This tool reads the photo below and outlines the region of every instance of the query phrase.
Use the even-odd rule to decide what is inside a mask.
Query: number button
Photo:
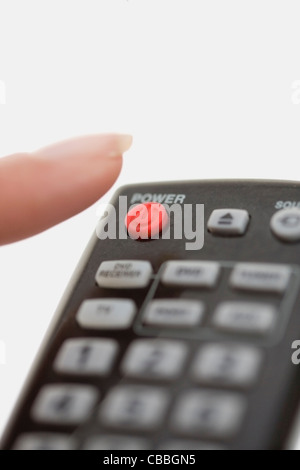
[[[173,425],[175,430],[186,435],[205,436],[212,438],[229,438],[240,426],[245,409],[245,402],[242,396],[235,393],[220,392],[211,390],[203,391],[196,391],[192,390],[184,393],[180,398],[173,417]]]
[[[260,368],[262,357],[260,351],[253,347],[241,345],[208,344],[200,349],[195,359],[192,369],[192,373],[193,377],[196,381],[223,386],[235,386],[242,387],[250,385],[254,382],[257,377]]]
[[[177,377],[182,369],[187,353],[187,347],[181,342],[158,340],[160,339],[148,340],[136,340],[130,347],[126,355],[122,364],[122,370],[125,375],[135,377],[150,379],[155,379],[168,380]]]
[[[84,446],[84,450],[144,450],[149,448],[148,444],[146,440],[142,438],[138,437],[130,437],[122,435],[108,435],[104,434],[104,435],[90,437],[86,442]]]
[[[80,338],[78,339],[71,339],[64,342],[58,354],[54,364],[54,369],[59,372],[74,374],[93,375],[106,375],[111,369],[118,350],[118,346],[115,340],[109,339],[100,339]]]
[[[74,440],[67,435],[63,434],[55,433],[47,433],[44,432],[40,433],[25,433],[20,435],[16,441],[13,448],[15,450],[72,450],[75,448],[75,444]]]
[[[179,440],[175,439],[177,440],[171,440],[163,442],[160,444],[159,449],[164,450],[208,450],[212,451],[217,450],[225,450],[224,447],[214,444],[216,443],[205,442],[197,440],[193,441],[187,440]]]
[[[166,391],[151,387],[129,385],[118,387],[112,390],[104,401],[100,410],[100,418],[105,425],[115,428],[132,429],[149,431],[159,426],[164,417],[168,401],[168,395]]]
[[[96,388],[91,386],[74,384],[61,384],[57,385],[45,385],[40,391],[33,405],[31,412],[32,418],[36,421],[57,424],[76,424],[80,423],[88,418],[98,398],[98,393]]]

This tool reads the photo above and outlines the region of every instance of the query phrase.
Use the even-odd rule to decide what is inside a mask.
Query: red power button
[[[129,236],[136,240],[158,238],[158,236],[167,225],[169,220],[168,213],[162,204],[154,202],[146,202],[148,203],[139,204],[130,209],[125,218],[125,222]]]

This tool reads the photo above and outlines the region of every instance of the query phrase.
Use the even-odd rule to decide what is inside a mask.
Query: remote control
[[[66,291],[2,439],[1,449],[68,449],[129,450],[288,449],[299,400],[298,349],[300,345],[300,183],[283,181],[241,180],[209,181],[146,183],[121,187],[105,211]]]

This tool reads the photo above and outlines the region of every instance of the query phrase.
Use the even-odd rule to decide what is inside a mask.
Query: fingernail
[[[114,157],[119,156],[125,152],[131,147],[133,139],[131,135],[127,134],[115,134],[111,137],[113,137],[113,143],[112,148],[108,154],[109,157]]]
[[[111,158],[120,156],[130,148],[132,141],[132,135],[111,133],[109,134],[99,134],[80,136],[63,141],[57,142],[30,153],[34,156],[37,156],[41,158],[57,159],[70,159],[81,158],[85,159],[90,158]]]

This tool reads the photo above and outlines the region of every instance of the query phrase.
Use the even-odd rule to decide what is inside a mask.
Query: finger
[[[131,136],[119,134],[105,134],[85,136],[57,143],[31,153],[24,153],[16,154],[0,159],[0,244],[9,243],[35,234],[80,212],[100,198],[111,186],[119,174],[122,164],[122,154],[130,147],[132,140]]]

